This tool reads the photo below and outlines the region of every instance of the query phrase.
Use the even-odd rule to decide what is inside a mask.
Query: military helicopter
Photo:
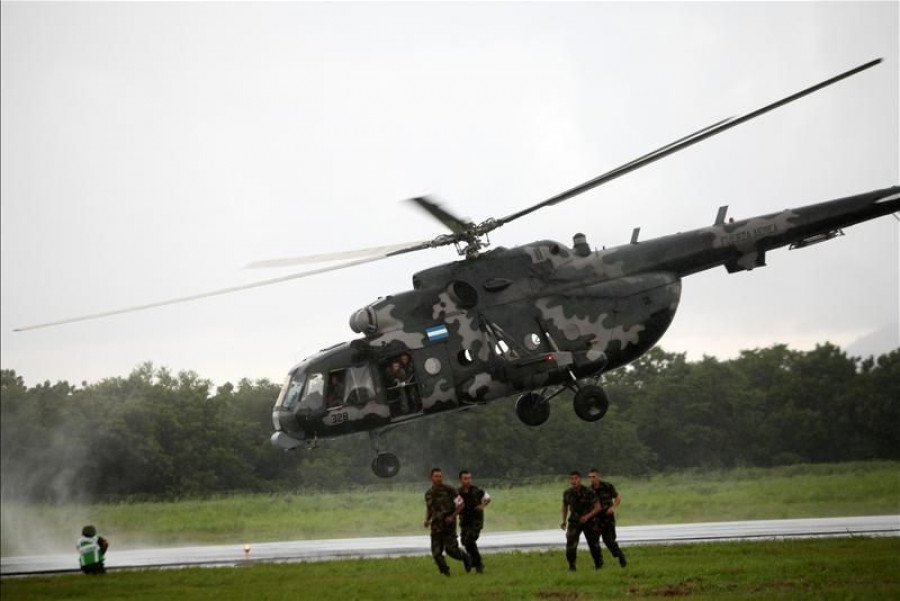
[[[711,226],[641,242],[636,228],[628,245],[593,251],[582,233],[575,234],[571,247],[548,239],[489,251],[491,231],[545,207],[555,205],[876,65],[878,58],[747,114],[714,123],[548,199],[507,216],[475,223],[460,219],[428,197],[413,198],[411,202],[441,222],[450,232],[428,240],[339,253],[257,262],[251,267],[282,267],[328,260],[344,260],[341,264],[187,297],[23,328],[32,329],[202,298],[346,268],[421,250],[454,245],[461,259],[420,271],[412,277],[413,289],[377,299],[350,315],[350,329],[362,337],[323,349],[291,368],[273,410],[273,446],[287,450],[348,434],[368,431],[374,447],[373,470],[379,478],[396,476],[401,464],[394,454],[381,450],[381,436],[393,428],[427,416],[463,411],[517,394],[515,413],[528,426],[540,426],[550,417],[550,401],[566,389],[573,392],[573,408],[578,417],[590,423],[602,419],[610,402],[598,379],[604,372],[627,365],[655,346],[671,323],[679,304],[682,277],[723,265],[729,273],[765,266],[767,251],[786,246],[794,250],[842,236],[844,227],[900,211],[900,187],[896,186],[738,221],[726,220],[727,206],[720,207]]]

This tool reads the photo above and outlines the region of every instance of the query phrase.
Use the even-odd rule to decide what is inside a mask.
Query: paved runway
[[[109,569],[127,568],[236,565],[267,561],[315,561],[348,558],[425,555],[430,553],[429,537],[424,531],[422,535],[408,536],[259,543],[251,543],[249,555],[245,554],[243,544],[146,549],[120,550],[112,549],[106,563]],[[618,541],[624,546],[628,545],[758,539],[797,538],[828,536],[900,536],[900,515],[858,517],[695,523],[691,524],[628,526],[618,528]],[[486,552],[559,548],[564,547],[564,536],[561,530],[485,533],[479,541],[479,547]],[[0,557],[0,576],[77,571],[77,559],[74,551],[70,554]]]

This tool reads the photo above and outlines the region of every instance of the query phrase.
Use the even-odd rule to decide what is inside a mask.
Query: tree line
[[[459,414],[415,421],[384,436],[381,447],[398,455],[403,467],[394,482],[421,481],[433,465],[450,472],[466,467],[483,479],[517,480],[597,466],[609,473],[637,475],[682,468],[716,468],[900,458],[900,348],[876,358],[850,358],[839,347],[826,343],[810,351],[795,351],[782,344],[741,352],[736,359],[721,361],[710,356],[691,363],[684,355],[655,348],[628,367],[605,374],[602,380],[612,402],[606,418],[593,424],[578,420],[571,407],[571,395],[563,394],[552,400],[551,420],[537,428],[525,426],[515,417],[512,398]],[[191,370],[177,373],[145,362],[126,377],[113,377],[78,387],[64,381],[27,386],[15,371],[3,369],[0,378],[0,465],[3,500],[72,501],[192,497],[226,492],[330,489],[378,481],[368,467],[374,454],[365,433],[320,443],[318,449],[283,452],[270,446],[271,409],[281,387],[270,381],[244,379],[217,387]]]

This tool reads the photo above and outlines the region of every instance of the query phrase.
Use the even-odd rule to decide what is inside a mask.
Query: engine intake
[[[368,335],[373,334],[377,332],[377,317],[373,303],[358,310],[351,314],[349,322],[350,327],[353,332]]]

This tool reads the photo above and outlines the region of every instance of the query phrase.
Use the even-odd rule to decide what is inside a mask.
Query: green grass
[[[485,575],[465,574],[454,561],[450,580],[439,575],[429,557],[290,564],[260,564],[237,568],[197,568],[170,570],[120,571],[97,577],[75,575],[2,579],[0,595],[4,600],[67,600],[144,599],[283,601],[348,601],[356,599],[427,599],[431,601],[469,599],[497,601],[532,599],[570,601],[628,598],[650,599],[687,597],[692,600],[733,599],[900,599],[900,538],[858,538],[660,546],[628,547],[629,565],[625,570],[609,565],[600,572],[585,568],[591,563],[585,551],[579,559],[581,571],[567,573],[562,552],[487,554]]]
[[[153,545],[212,544],[407,534],[420,534],[424,511],[423,494],[429,482],[416,486],[389,483],[342,492],[307,492],[226,496],[197,500],[56,506],[3,504],[2,554],[9,555],[69,550],[83,523],[95,523],[116,549]],[[639,478],[609,476],[624,497],[618,518],[621,525],[731,520],[890,514],[900,513],[900,462],[868,462],[712,471],[693,471]],[[551,529],[557,527],[565,476],[527,482],[481,482],[495,498],[487,513],[487,531]]]

